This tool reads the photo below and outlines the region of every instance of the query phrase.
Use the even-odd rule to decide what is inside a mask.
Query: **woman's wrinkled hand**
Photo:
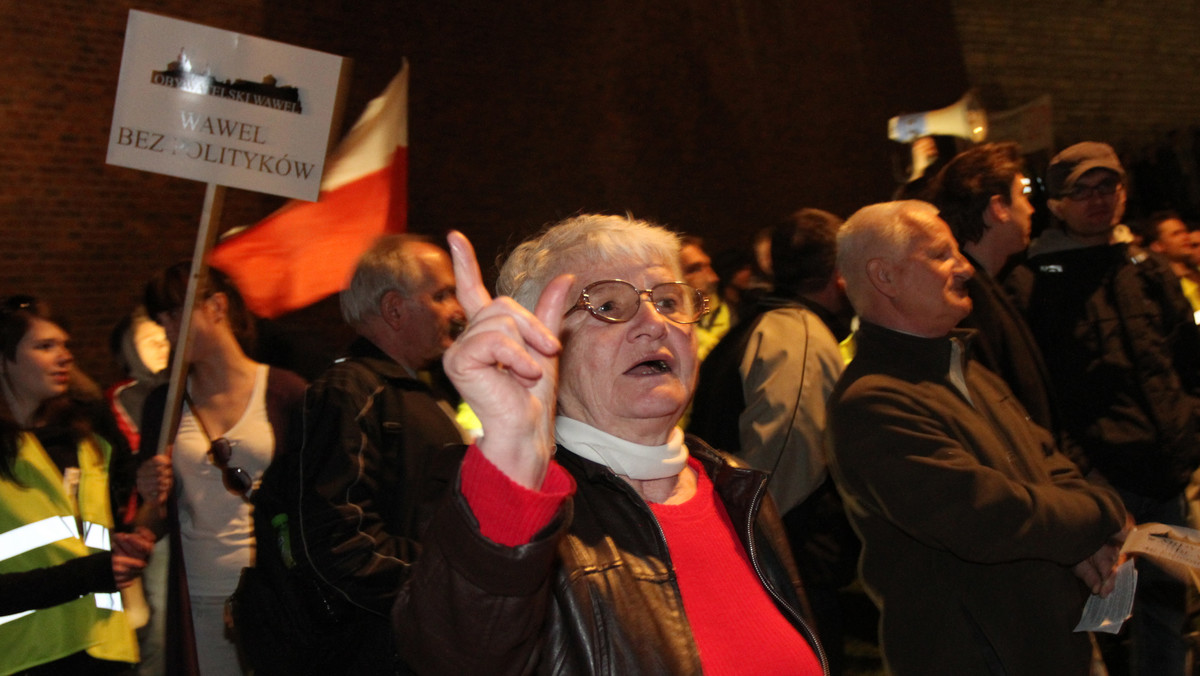
[[[486,458],[517,483],[535,489],[540,487],[555,447],[553,430],[559,354],[562,346],[557,337],[561,327],[566,296],[574,279],[568,274],[554,279],[543,292],[533,314],[508,297],[492,298],[485,287],[472,245],[462,233],[450,232],[448,241],[454,266],[458,298],[467,315],[469,325],[443,356],[444,371],[480,420],[484,435],[477,443]]]

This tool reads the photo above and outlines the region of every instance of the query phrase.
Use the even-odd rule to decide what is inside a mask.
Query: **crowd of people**
[[[0,674],[846,674],[844,589],[860,585],[878,609],[878,650],[887,674],[1183,676],[1191,663],[1186,583],[1151,559],[1138,558],[1132,618],[1117,636],[1075,630],[1088,595],[1110,596],[1128,559],[1121,547],[1136,524],[1196,525],[1200,504],[1200,235],[1174,211],[1124,223],[1128,176],[1111,146],[1086,141],[1059,152],[1044,172],[1051,227],[1032,237],[1034,180],[1015,143],[979,144],[945,162],[904,200],[865,206],[845,219],[817,208],[803,208],[762,229],[753,252],[709,254],[703,240],[628,216],[582,214],[548,226],[507,254],[492,294],[466,236],[385,235],[363,254],[339,303],[357,339],[311,384],[256,351],[253,319],[230,277],[213,268],[199,275],[192,314],[184,316],[192,262],[177,263],[147,281],[144,303],[114,328],[111,348],[125,378],[103,392],[73,365],[65,323],[40,299],[12,294],[0,307]],[[179,416],[171,416],[168,343],[185,363]]]

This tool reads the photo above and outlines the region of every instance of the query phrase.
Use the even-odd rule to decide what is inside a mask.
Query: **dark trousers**
[[[1186,584],[1149,560],[1140,557],[1136,562],[1138,578],[1132,617],[1122,634],[1129,639],[1128,671],[1122,671],[1120,661],[1115,659],[1109,664],[1110,676],[1120,676],[1126,672],[1131,676],[1185,676],[1187,657],[1190,646],[1185,638],[1187,617],[1186,605],[1187,591]],[[1118,490],[1126,507],[1138,523],[1154,522],[1177,526],[1186,526],[1186,505],[1182,494],[1165,502]],[[1110,651],[1106,650],[1106,662],[1110,662],[1109,658]]]

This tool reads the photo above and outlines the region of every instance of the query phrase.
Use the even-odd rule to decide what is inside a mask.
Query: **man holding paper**
[[[1087,634],[1074,633],[1088,589],[1106,596],[1114,583],[1112,576],[1126,519],[1120,498],[1110,490],[1090,485],[1055,447],[1050,433],[1034,424],[1001,379],[969,358],[970,332],[954,328],[972,309],[965,283],[974,272],[932,204],[910,201],[867,206],[850,218],[838,233],[838,264],[850,299],[861,319],[856,355],[830,397],[830,426],[833,442],[832,468],[850,518],[863,541],[860,569],[866,589],[881,610],[880,639],[886,666],[891,674],[1088,674],[1091,654]]]

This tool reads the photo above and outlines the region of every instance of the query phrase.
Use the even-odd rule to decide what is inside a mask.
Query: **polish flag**
[[[406,231],[408,158],[407,111],[408,69],[407,62],[382,94],[368,104],[367,109],[327,160],[317,203],[293,200],[257,224],[225,236],[212,250],[208,263],[232,276],[252,313],[271,319],[311,304],[346,287],[358,259],[379,235]]]

